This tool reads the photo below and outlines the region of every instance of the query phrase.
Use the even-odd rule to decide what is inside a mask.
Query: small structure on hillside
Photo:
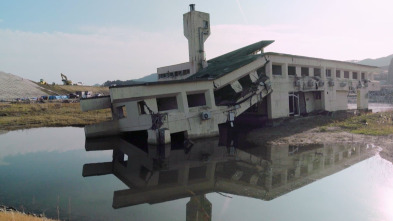
[[[111,86],[109,96],[82,100],[81,107],[83,111],[111,108],[113,121],[86,126],[85,131],[86,137],[94,137],[121,134],[131,137],[136,137],[150,144],[164,144],[174,142],[184,142],[190,139],[214,136],[218,135],[220,131],[229,132],[234,125],[235,120],[242,116],[246,116],[250,123],[257,124],[267,123],[274,124],[278,120],[289,117],[324,111],[333,112],[347,109],[347,97],[349,93],[357,93],[357,109],[368,109],[368,91],[379,90],[379,82],[373,81],[377,67],[338,61],[263,51],[274,41],[260,41],[206,61],[204,43],[211,33],[209,13],[195,11],[195,5],[190,5],[190,11],[183,15],[184,33],[188,40],[189,56],[189,62],[157,68],[158,82],[154,82],[123,86]]]

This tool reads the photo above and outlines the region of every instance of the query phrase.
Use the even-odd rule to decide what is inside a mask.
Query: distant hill
[[[388,56],[375,59],[367,59],[361,60],[356,62],[356,60],[354,63],[362,64],[367,65],[376,66],[378,67],[389,66],[390,62],[393,57],[393,54]]]
[[[158,80],[158,75],[155,73],[148,75],[144,77],[138,79],[126,80],[125,81],[119,80],[109,81],[109,80],[104,83],[103,82],[103,86],[120,85],[131,85],[146,82],[153,82]]]
[[[158,76],[157,73],[153,73],[153,74],[148,75],[144,77],[137,79],[134,80],[136,81],[149,82],[153,82],[158,80]]]

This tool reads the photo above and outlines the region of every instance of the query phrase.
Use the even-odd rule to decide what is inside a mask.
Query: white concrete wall
[[[340,90],[336,91],[336,106],[335,110],[337,111],[338,110],[347,110],[348,98],[347,99],[348,93],[348,91],[345,91]]]
[[[299,91],[305,92],[306,108],[308,113],[317,110],[335,111],[347,109],[347,96],[351,84],[355,88],[361,78],[361,72],[366,73],[366,79],[372,79],[374,73],[377,69],[373,67],[337,61],[312,58],[291,55],[272,53],[266,53],[266,58],[271,61],[266,68],[267,76],[271,78],[272,84],[273,92],[268,99],[268,105],[269,119],[272,119],[289,116],[288,93]],[[314,68],[321,68],[321,78],[325,85],[316,88],[307,86],[307,82],[315,75]],[[282,76],[272,74],[272,65],[282,65]],[[311,78],[305,77],[301,77],[301,67],[307,67]],[[288,76],[288,66],[295,66],[296,70],[296,77],[292,76]],[[379,90],[379,83],[373,84],[369,82],[369,86],[362,89],[366,91],[374,88]],[[321,100],[316,100],[312,91],[321,91]],[[294,87],[295,79],[300,79],[302,87]],[[331,69],[331,77],[326,78],[326,69]],[[344,71],[349,71],[349,77],[344,79]],[[339,78],[336,78],[336,70],[340,70],[341,74]],[[357,79],[353,79],[353,72],[357,72]],[[334,81],[334,86],[329,86],[329,81]],[[362,104],[367,103],[361,95]],[[345,83],[344,87],[340,86],[341,81]]]
[[[187,62],[183,63],[169,66],[161,67],[157,68],[158,80],[158,81],[177,80],[184,79],[190,76],[191,75],[190,72],[188,74],[184,74],[185,69],[186,70],[190,71],[191,67],[190,62]],[[164,74],[169,74],[167,73],[171,73],[172,76],[168,76],[164,78],[163,78],[159,75]],[[181,74],[177,76],[175,76],[175,72],[176,72],[180,70]]]

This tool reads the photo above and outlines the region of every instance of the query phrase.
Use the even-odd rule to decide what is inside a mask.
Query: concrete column
[[[179,168],[178,173],[178,184],[185,185],[188,183],[189,173],[189,165],[187,164],[188,165],[184,165],[184,166]]]
[[[339,152],[338,155],[339,153],[339,160],[340,162],[343,158],[343,152]]]
[[[210,163],[206,165],[207,167],[206,172],[206,176],[210,181],[214,181],[215,171],[216,165],[217,164],[213,162],[211,163]]]
[[[321,77],[325,82],[325,86],[327,84],[326,79],[327,79],[326,74],[326,69],[328,68],[324,67],[321,67]]]
[[[307,168],[307,173],[310,174],[311,173],[313,169],[313,165],[312,161],[308,163]]]
[[[284,78],[285,76],[285,79],[288,79],[288,64],[286,63],[282,65],[282,72]]]
[[[361,88],[357,89],[357,109],[368,109],[368,99],[369,101],[368,94],[368,88]]]
[[[336,77],[336,73],[337,69],[335,68],[330,69],[332,70],[332,77],[331,78],[335,80],[338,79]]]
[[[296,66],[296,75],[297,77],[301,77],[301,67],[300,66]]]
[[[206,91],[205,92],[206,105],[210,108],[214,110],[214,109],[218,109],[217,108],[215,104],[214,92],[213,89],[210,89]]]
[[[287,184],[288,170],[286,169],[284,169],[281,174],[281,184],[283,185]]]
[[[294,174],[295,178],[299,178],[301,173],[301,168],[299,165],[297,168],[296,166],[295,172],[295,176]]]
[[[176,96],[179,112],[180,111],[186,113],[190,112],[189,111],[187,97],[186,93],[184,91],[180,93]]]
[[[270,62],[266,65],[266,69],[265,72],[266,70],[266,74],[271,80],[272,78],[272,62]]]

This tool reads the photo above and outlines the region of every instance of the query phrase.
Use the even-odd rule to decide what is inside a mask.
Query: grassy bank
[[[37,221],[50,221],[53,219],[49,219],[44,217],[36,217],[24,214],[17,212],[0,212],[0,221]]]
[[[51,127],[74,126],[82,126],[109,120],[111,119],[111,113],[109,109],[95,111],[83,112],[80,109],[79,103],[46,103],[42,104],[39,103],[35,104],[0,104],[0,130],[12,130],[42,127]]]
[[[381,136],[386,135],[393,134],[393,124],[392,119],[393,115],[393,111],[388,112],[363,114],[362,115],[350,117],[341,121],[335,121],[327,126],[321,127],[320,126],[321,132],[327,130],[327,127],[339,127],[349,132],[356,134],[372,135]]]

